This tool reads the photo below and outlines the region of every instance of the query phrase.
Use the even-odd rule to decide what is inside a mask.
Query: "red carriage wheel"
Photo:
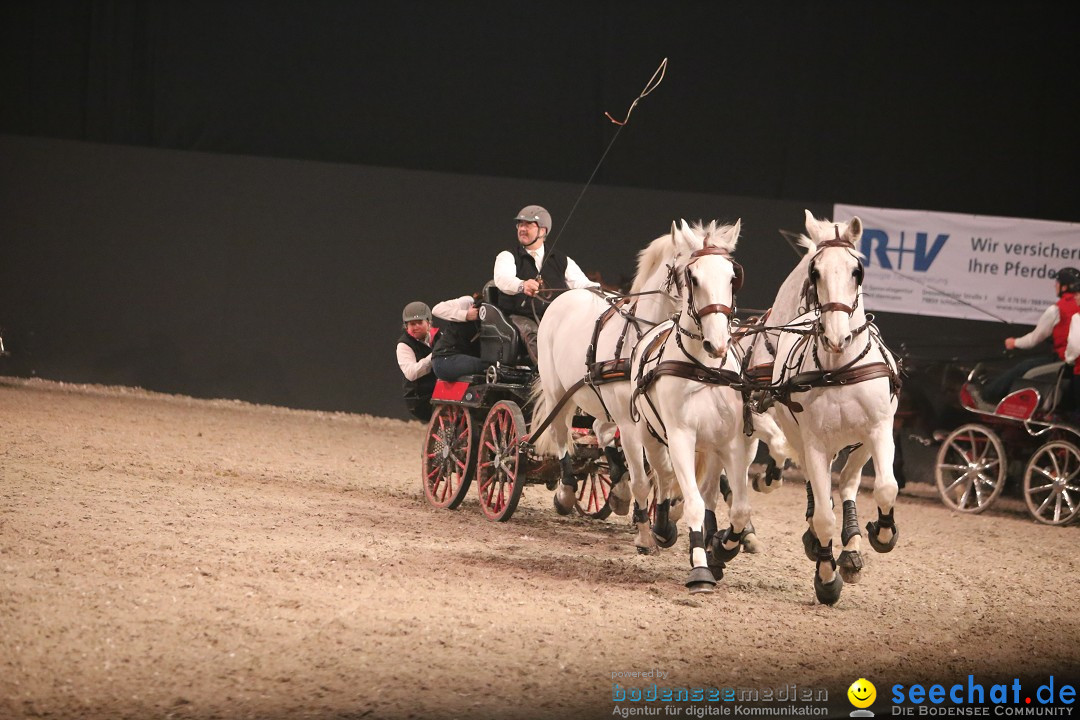
[[[943,443],[938,453],[935,472],[937,488],[944,503],[953,510],[968,513],[979,513],[988,508],[1002,492],[1006,478],[1007,462],[1003,445],[997,434],[989,428],[978,424],[968,424],[954,430]]]
[[[429,423],[422,448],[422,482],[426,498],[434,506],[440,508],[455,509],[463,500],[469,488],[475,468],[476,455],[475,448],[476,443],[474,423],[468,408],[454,405],[438,405]]]
[[[521,451],[520,442],[525,433],[525,422],[520,407],[513,401],[504,400],[496,403],[489,412],[481,430],[478,450],[477,485],[481,509],[488,519],[503,522],[509,520],[516,508],[526,479],[526,453]]]
[[[1038,449],[1031,458],[1027,466],[1023,481],[1024,499],[1030,513],[1040,522],[1052,525],[1065,525],[1080,515],[1080,449],[1069,441],[1050,441]]]
[[[583,478],[579,478],[580,485],[576,497],[576,508],[580,514],[598,520],[602,520],[608,517],[612,511],[608,499],[612,485],[608,467],[604,465],[592,464],[592,470]]]

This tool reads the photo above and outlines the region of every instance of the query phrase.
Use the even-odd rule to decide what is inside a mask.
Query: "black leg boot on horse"
[[[705,560],[705,544],[702,532],[689,530],[690,554],[691,571],[685,584],[691,594],[704,593],[710,593],[714,591],[717,579],[708,564],[696,564]]]
[[[567,452],[560,461],[562,475],[560,484],[553,498],[554,507],[559,515],[566,516],[575,510],[577,499],[577,480],[574,474],[572,459]]]
[[[751,554],[759,553],[763,551],[763,545],[757,535],[751,520],[745,527],[742,534],[742,550]],[[721,474],[719,484],[720,489],[726,504],[730,507],[731,499],[731,493],[730,484],[726,474]],[[709,538],[706,538],[706,542],[709,543]],[[775,460],[773,464],[775,467]]]
[[[827,545],[819,548],[815,557],[816,565],[814,580],[815,595],[820,603],[827,605],[834,605],[839,599],[844,583],[842,575],[837,570],[837,564],[833,556],[832,541]],[[833,576],[828,580],[824,579],[821,574],[823,566],[828,566],[829,570],[825,574]]]
[[[616,515],[625,516],[629,512],[631,495],[629,487],[629,477],[621,449],[613,446],[606,446],[603,452],[608,462],[611,485],[608,497],[608,504]]]
[[[866,528],[869,541],[873,549],[879,553],[887,553],[895,547],[898,537],[898,532],[893,515],[895,508],[891,509],[888,514],[883,514],[879,508],[877,521],[868,522]],[[883,533],[888,539],[884,540],[880,539]]]
[[[842,502],[843,510],[843,521],[841,539],[844,547],[837,560],[839,571],[845,582],[859,582],[864,563],[861,553],[858,549],[851,550],[847,549],[853,538],[862,536],[859,527],[855,500],[846,500]]]
[[[677,542],[678,536],[677,523],[670,519],[671,500],[665,500],[656,505],[655,517],[651,529],[654,537],[658,545],[662,548],[670,548]]]
[[[714,511],[706,509],[705,513],[703,529],[704,533],[704,544],[709,568],[712,572],[714,577],[717,581],[721,580],[726,563],[715,556],[712,550],[712,540],[717,535],[718,527],[717,518]]]

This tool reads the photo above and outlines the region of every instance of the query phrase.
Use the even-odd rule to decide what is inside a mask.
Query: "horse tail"
[[[537,374],[531,385],[530,399],[533,409],[530,440],[537,455],[544,456],[561,457],[568,452],[572,452],[572,448],[568,447],[571,443],[565,442],[561,448],[556,435],[561,435],[562,438],[568,438],[573,414],[566,409],[573,407],[572,403],[565,404],[558,415],[538,437],[534,437],[536,430],[549,414],[555,403],[550,392],[545,391],[541,375]]]

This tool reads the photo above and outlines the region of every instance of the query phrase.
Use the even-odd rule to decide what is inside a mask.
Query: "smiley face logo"
[[[876,698],[876,688],[872,683],[864,678],[858,678],[848,689],[847,695],[849,700],[854,707],[862,709],[871,706]]]

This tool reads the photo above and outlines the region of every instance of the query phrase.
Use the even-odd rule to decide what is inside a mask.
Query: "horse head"
[[[737,221],[734,225],[723,227],[721,232],[712,223],[703,235],[701,247],[690,254],[684,269],[685,314],[695,322],[700,332],[703,349],[713,358],[721,358],[726,355],[731,341],[731,322],[734,314],[736,294],[743,284],[743,268],[730,256],[737,242],[742,221]],[[677,231],[684,236],[695,231],[683,222],[681,230],[671,227],[674,235]]]
[[[864,270],[861,257],[856,249],[863,231],[861,220],[857,216],[845,223],[833,223],[826,220],[817,220],[808,209],[806,215],[806,227],[809,238],[815,245],[815,251],[809,263],[807,278],[807,298],[810,309],[819,312],[822,343],[826,350],[833,353],[840,353],[852,342],[852,321],[858,313],[860,323],[865,314],[859,303]]]

